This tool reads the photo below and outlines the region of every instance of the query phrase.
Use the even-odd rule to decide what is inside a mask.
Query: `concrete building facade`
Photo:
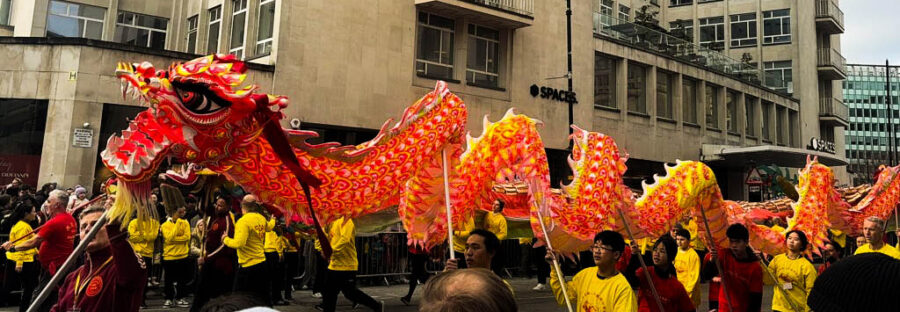
[[[284,126],[293,118],[301,121],[301,127],[321,131],[323,138],[353,145],[371,137],[387,118],[397,117],[403,109],[443,80],[468,104],[470,132],[480,133],[482,115],[496,121],[510,107],[545,122],[540,134],[547,145],[554,185],[567,177],[568,102],[573,102],[574,124],[611,135],[630,156],[627,182],[634,187],[676,159],[705,161],[714,168],[728,199],[752,198],[744,181],[752,164],[802,167],[806,154],[818,155],[827,165],[844,166],[843,137],[833,135],[846,124],[846,109],[841,110],[840,81],[844,72],[838,37],[844,26],[835,1],[664,1],[622,0],[571,1],[572,95],[567,94],[567,16],[564,2],[524,0],[459,0],[373,1],[179,0],[160,2],[129,0],[40,0],[32,2],[13,1],[8,25],[0,28],[7,57],[0,60],[0,99],[35,101],[32,120],[40,119],[42,106],[47,106],[42,129],[39,123],[19,140],[33,142],[43,132],[37,175],[37,183],[54,181],[66,185],[98,183],[104,174],[96,159],[110,131],[134,110],[117,95],[113,73],[116,61],[150,61],[159,67],[207,53],[233,53],[253,64],[248,81],[261,85],[261,91],[291,97]],[[92,131],[90,147],[73,146],[76,134],[84,136],[86,129]],[[812,151],[807,143],[816,137],[834,148]],[[691,20],[689,42],[672,35],[675,28],[684,29]],[[731,32],[741,24],[756,29],[754,36]],[[643,11],[658,11],[654,21],[647,23]],[[840,183],[848,183],[841,167],[835,167]],[[763,62],[739,61],[745,53]],[[820,54],[818,59],[799,57]]]

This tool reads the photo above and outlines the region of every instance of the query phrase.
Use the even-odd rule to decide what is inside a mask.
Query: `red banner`
[[[15,178],[20,178],[24,183],[38,188],[38,177],[41,157],[38,155],[0,155],[0,185],[5,185],[10,183]]]

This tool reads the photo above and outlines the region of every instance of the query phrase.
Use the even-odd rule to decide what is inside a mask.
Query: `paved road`
[[[509,280],[515,290],[520,311],[526,312],[533,311],[566,311],[566,309],[557,305],[550,290],[540,291],[530,290],[535,284],[535,279],[514,278]],[[408,285],[380,286],[372,286],[362,287],[362,290],[377,300],[385,302],[387,311],[398,312],[412,312],[417,311],[417,304],[421,295],[421,286],[417,289],[412,301],[413,306],[406,306],[398,299],[407,293]],[[294,301],[291,305],[273,307],[277,310],[288,312],[308,312],[317,311],[312,307],[321,302],[320,299],[313,298],[310,291],[294,291]],[[166,309],[162,307],[163,301],[160,294],[151,290],[148,302],[150,307],[141,311],[175,312],[189,311],[183,308],[172,308]],[[370,310],[362,306],[354,310],[343,296],[339,296],[337,311],[352,311],[365,312]],[[772,287],[765,287],[763,302],[764,311],[771,311]],[[706,302],[707,284],[701,284],[704,301],[696,311],[707,311]],[[15,311],[10,307],[0,309],[0,311]]]

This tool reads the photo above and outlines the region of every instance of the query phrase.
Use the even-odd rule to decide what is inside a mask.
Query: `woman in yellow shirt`
[[[262,206],[255,202],[255,197],[245,198],[241,205],[243,214],[235,225],[234,238],[228,237],[227,232],[223,233],[222,240],[226,246],[237,251],[239,267],[235,278],[233,291],[238,292],[242,291],[256,294],[259,298],[271,306],[269,272],[265,262],[264,247],[265,234],[269,228],[265,217],[261,214],[263,210]]]
[[[772,311],[796,311],[794,307],[800,311],[809,311],[807,304],[807,298],[817,277],[816,268],[802,255],[809,243],[807,237],[803,231],[793,230],[786,234],[787,253],[776,255],[769,264],[768,269],[777,280],[772,280],[771,276],[767,274],[762,275],[764,282],[775,286],[772,303]]]
[[[163,248],[163,266],[165,277],[165,288],[164,286],[165,300],[164,307],[171,307],[173,303],[179,307],[189,307],[190,303],[185,299],[188,294],[188,289],[187,284],[191,279],[191,262],[188,258],[189,244],[191,237],[191,232],[189,223],[183,219],[186,207],[180,207],[169,213],[169,218],[160,227],[164,241]]]
[[[506,218],[502,215],[502,211],[505,205],[504,202],[498,199],[494,201],[492,206],[493,210],[486,215],[484,219],[484,229],[494,233],[501,242],[506,239],[508,231]]]
[[[21,295],[19,311],[26,311],[30,302],[30,299],[38,281],[39,265],[34,259],[38,249],[30,248],[30,249],[11,251],[6,252],[7,261],[3,293],[3,298],[8,298],[10,290],[5,285],[10,285],[13,277],[17,278],[20,282],[23,290]],[[10,216],[10,220],[17,221],[11,229],[9,236],[10,241],[31,239],[32,235],[32,228],[29,223],[35,220],[36,216],[35,206],[31,200],[23,200],[16,203],[13,214]]]

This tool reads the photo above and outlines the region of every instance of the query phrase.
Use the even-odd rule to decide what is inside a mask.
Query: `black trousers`
[[[531,250],[532,254],[532,261],[535,265],[537,270],[537,279],[538,283],[543,284],[547,284],[547,279],[550,273],[550,265],[546,262],[545,258],[546,254],[546,246],[542,246]]]
[[[288,299],[292,299],[292,286],[295,285],[295,278],[299,273],[300,257],[298,252],[284,252],[284,265],[285,269],[284,280],[284,298]]]
[[[190,258],[183,258],[185,259],[171,260],[163,260],[164,278],[165,284],[164,289],[165,300],[181,299],[187,297],[189,292],[188,283],[192,280]]]
[[[142,259],[145,265],[145,269],[147,270],[147,279],[149,282],[153,263],[153,257],[147,257],[141,256]],[[146,305],[146,296],[147,292],[150,288],[149,285],[145,285],[143,294],[142,295],[142,305]]]
[[[410,268],[411,273],[408,279],[409,281],[409,287],[408,294],[404,297],[411,298],[419,282],[426,283],[430,276],[426,269],[426,264],[428,260],[429,256],[426,254],[412,254],[412,252],[409,256]]]
[[[279,260],[278,252],[266,252],[265,255],[266,259],[265,263],[267,264],[268,268],[270,286],[270,302],[274,303],[282,300],[282,292],[284,288],[284,263]]]
[[[270,300],[270,285],[268,269],[266,262],[262,262],[251,266],[239,268],[236,274],[233,289],[232,287],[233,292],[243,292],[255,294],[260,300],[267,303],[268,306],[272,306],[272,302]]]
[[[234,285],[235,279],[234,271],[224,273],[221,269],[217,269],[212,263],[206,263],[201,267],[199,277],[196,284],[194,300],[190,311],[198,311],[210,300],[230,293]]]
[[[323,302],[322,307],[325,312],[334,312],[336,305],[338,292],[341,292],[350,301],[364,305],[376,311],[381,311],[381,304],[377,301],[357,288],[356,283],[356,277],[357,271],[334,271],[329,269],[327,273],[327,284],[325,292],[323,294]]]
[[[316,254],[316,273],[315,278],[313,282],[313,293],[324,293],[326,286],[326,279],[328,262],[323,258],[322,258],[321,254]]]
[[[58,301],[59,285],[56,285],[42,304],[38,307],[37,311],[42,312],[49,312],[52,308]],[[53,276],[50,272],[42,268],[37,289],[43,290],[49,283]],[[37,298],[41,292],[37,292],[33,292],[30,302],[34,302]]]
[[[6,264],[5,275],[2,288],[3,298],[7,304],[10,302],[10,292],[16,289],[12,288],[17,284],[21,287],[22,291],[21,297],[18,299],[19,307],[19,311],[25,312],[30,304],[33,293],[38,283],[38,279],[40,272],[40,266],[38,262],[25,262],[20,273],[15,271],[16,262],[7,260]]]

